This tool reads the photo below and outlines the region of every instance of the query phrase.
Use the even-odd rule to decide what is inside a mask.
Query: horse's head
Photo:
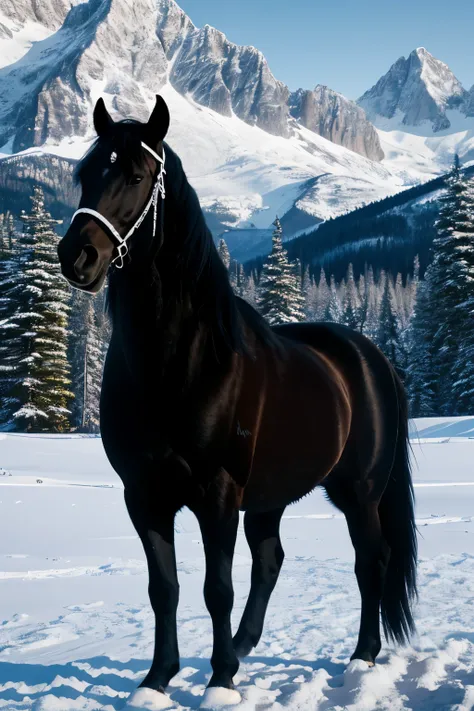
[[[164,195],[164,160],[163,142],[169,127],[169,112],[164,100],[157,95],[156,104],[148,122],[144,124],[137,121],[113,122],[102,99],[98,100],[94,110],[94,125],[98,135],[98,140],[79,165],[76,174],[82,188],[82,194],[79,207],[66,234],[59,244],[58,253],[63,274],[73,286],[95,294],[101,289],[110,264],[118,260],[118,266],[123,265],[123,258],[128,253],[140,254],[140,249],[145,253],[151,248],[151,244],[140,244],[140,239],[133,240],[132,234],[144,217],[151,211],[156,222],[156,207],[160,192]]]

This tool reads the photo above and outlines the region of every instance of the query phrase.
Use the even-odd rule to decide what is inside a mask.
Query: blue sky
[[[254,45],[264,53],[275,76],[286,83],[292,90],[299,87],[312,88],[318,83],[325,84],[353,99],[357,98],[388,70],[391,64],[402,55],[407,56],[415,47],[423,46],[439,59],[447,63],[467,89],[474,85],[474,0],[176,0],[199,28],[207,23],[224,32],[233,43]]]

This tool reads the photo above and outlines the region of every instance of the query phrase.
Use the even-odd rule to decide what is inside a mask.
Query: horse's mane
[[[234,295],[227,270],[219,256],[211,233],[207,225],[196,193],[188,181],[180,160],[176,153],[165,142],[164,147],[166,158],[166,198],[163,206],[164,214],[165,252],[172,250],[171,240],[179,240],[180,250],[177,255],[174,288],[178,299],[186,292],[193,294],[193,304],[198,314],[204,312],[211,317],[212,336],[215,343],[220,342],[226,349],[239,353],[247,352],[244,323],[254,332],[259,341],[270,347],[277,348],[278,338],[263,318],[246,302]],[[143,160],[143,150],[141,146],[141,123],[133,120],[116,122],[109,136],[98,138],[77,166],[75,172],[75,181],[81,181],[109,163],[112,150],[118,154],[117,164],[126,175],[133,171],[133,164],[140,165]],[[110,280],[108,305],[113,318],[115,300],[113,292],[118,281],[115,277]],[[158,277],[159,270],[155,260],[154,268]]]
[[[186,235],[182,252],[182,259],[186,267],[186,277],[192,289],[202,300],[199,308],[211,307],[207,310],[214,313],[214,330],[229,349],[239,353],[247,352],[242,321],[254,332],[259,341],[270,347],[277,347],[279,340],[267,323],[247,302],[235,296],[230,284],[228,271],[220,258],[211,233],[207,225],[196,193],[188,181],[180,159],[169,146],[165,143],[166,161],[170,168],[167,172],[167,196],[171,191],[171,208],[179,218],[178,227]],[[169,204],[165,203],[165,222]]]

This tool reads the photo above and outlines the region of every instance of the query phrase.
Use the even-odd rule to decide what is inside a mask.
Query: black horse
[[[213,624],[212,676],[203,705],[238,703],[240,698],[232,683],[240,662],[260,640],[269,598],[276,583],[284,557],[278,529],[285,508],[322,484],[331,500],[345,515],[356,556],[355,570],[362,599],[360,633],[353,657],[373,664],[380,649],[379,612],[386,636],[403,643],[413,629],[411,604],[416,592],[416,537],[409,461],[407,408],[404,390],[393,368],[380,351],[365,337],[337,324],[291,324],[271,329],[252,307],[234,295],[204,219],[195,191],[189,184],[178,156],[163,142],[169,126],[169,111],[160,96],[147,124],[134,121],[113,122],[100,99],[94,110],[94,123],[99,138],[77,169],[82,191],[80,207],[58,249],[63,272],[73,286],[93,293],[101,289],[110,265],[109,296],[113,332],[105,366],[101,404],[101,430],[107,457],[124,483],[126,506],[143,544],[149,567],[149,595],[156,619],[155,648],[151,670],[129,703],[131,707],[167,708],[164,691],[179,668],[176,616],[179,590],[174,545],[174,515],[185,505],[195,513],[201,527],[206,556],[205,599]],[[233,594],[231,571],[240,510],[245,510],[245,532],[253,557],[250,595],[237,633],[231,637]]]

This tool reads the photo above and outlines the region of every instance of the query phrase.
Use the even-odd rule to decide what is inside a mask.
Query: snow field
[[[236,680],[243,701],[236,708],[242,711],[269,709],[299,711],[398,709],[466,711],[474,707],[474,508],[474,418],[453,420],[419,420],[412,433],[420,549],[420,598],[416,610],[418,633],[407,649],[385,645],[374,669],[348,659],[356,644],[359,620],[359,597],[353,569],[353,554],[344,519],[317,491],[286,511],[281,529],[286,560],[268,611],[263,640],[242,665]],[[147,597],[147,571],[141,547],[125,511],[120,483],[107,463],[99,438],[0,435],[0,465],[7,473],[0,477],[0,600],[0,709],[27,711],[119,710],[150,667],[154,621]],[[201,594],[204,572],[203,550],[195,517],[185,510],[177,518],[177,552],[181,592],[179,618],[181,670],[168,689],[175,710],[199,709],[210,673],[211,625]],[[248,594],[251,560],[242,530],[238,539],[234,568],[236,599],[233,619],[236,626]]]

